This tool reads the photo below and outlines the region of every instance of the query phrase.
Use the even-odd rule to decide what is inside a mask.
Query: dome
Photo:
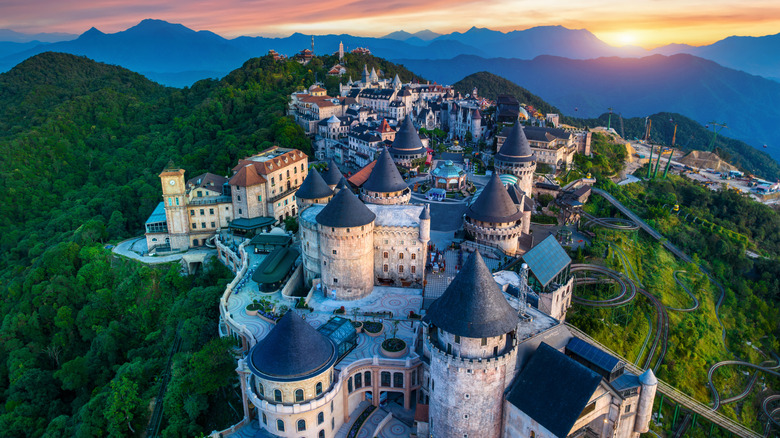
[[[333,192],[317,170],[313,168],[296,192],[295,197],[302,199],[318,199],[327,197],[333,195]]]
[[[408,187],[397,168],[388,150],[384,147],[368,178],[362,187],[364,190],[381,193],[390,193],[402,191]]]
[[[523,213],[513,201],[496,173],[494,173],[492,178],[484,188],[479,196],[466,210],[466,216],[472,219],[485,222],[502,223],[512,222],[522,219]]]
[[[335,364],[337,357],[336,348],[332,340],[315,329],[293,311],[288,311],[278,322],[265,338],[259,341],[250,351],[248,363],[251,371],[258,376],[271,380],[282,381],[300,380],[319,373]]]
[[[440,162],[436,168],[431,172],[435,177],[444,178],[459,178],[465,175],[465,171],[450,160],[446,160],[444,163]]]
[[[475,252],[468,258],[463,267],[454,278],[441,297],[432,303],[427,312],[426,319],[445,332],[471,338],[493,337],[505,334],[516,329],[519,318],[515,310],[510,306],[486,265],[479,252]]]
[[[349,190],[340,190],[322,210],[317,214],[316,219],[319,224],[325,226],[342,228],[363,226],[373,222],[376,216],[372,211]]]

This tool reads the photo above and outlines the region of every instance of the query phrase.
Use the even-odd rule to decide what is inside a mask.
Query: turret
[[[640,392],[634,429],[638,433],[647,433],[649,429],[649,423],[652,413],[653,404],[658,382],[652,370],[649,368],[639,376],[639,381],[641,385],[641,392]]]
[[[495,172],[501,174],[511,174],[518,178],[518,184],[523,191],[527,194],[531,194],[533,185],[533,175],[536,168],[537,161],[536,157],[531,149],[529,142],[520,123],[516,122],[500,149],[494,157],[495,167]]]
[[[361,199],[366,203],[387,205],[394,204],[407,204],[411,197],[411,191],[407,184],[403,179],[394,162],[388,149],[383,147],[382,151],[375,164],[368,178],[362,187]]]
[[[431,220],[430,213],[430,204],[425,204],[424,208],[419,217],[420,221],[420,230],[419,239],[425,246],[430,240],[430,224]]]

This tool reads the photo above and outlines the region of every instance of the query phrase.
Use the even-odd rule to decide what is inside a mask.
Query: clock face
[[[171,179],[170,181],[169,179],[169,183],[171,186],[175,185],[176,181],[175,183],[175,180]]]

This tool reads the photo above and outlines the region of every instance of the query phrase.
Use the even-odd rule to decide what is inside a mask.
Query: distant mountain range
[[[592,59],[602,57],[641,57],[656,53],[666,54],[687,53],[715,61],[729,67],[780,80],[780,34],[762,37],[731,37],[708,46],[669,45],[650,51],[637,47],[613,47],[600,40],[589,31],[569,29],[561,26],[542,26],[523,30],[503,32],[473,27],[467,31],[441,35],[429,30],[412,33],[397,31],[380,38],[360,37],[345,34],[315,36],[315,53],[334,53],[342,41],[347,50],[366,46],[377,56],[389,59],[450,59],[460,55],[474,55],[486,58],[507,58],[532,59],[544,54],[575,59]],[[66,34],[43,34],[29,35],[0,29],[0,72],[8,70],[30,56],[47,51],[55,51],[81,55],[103,62],[121,65],[167,85],[178,86],[191,85],[195,80],[208,77],[222,77],[250,58],[264,55],[270,48],[289,56],[311,46],[311,35],[296,33],[286,38],[244,37],[227,39],[208,31],[195,31],[178,24],[149,19],[124,31],[107,35],[94,28],[77,37]]]
[[[491,59],[465,55],[449,60],[394,60],[421,76],[443,83],[454,83],[473,73],[485,71],[504,77],[536,94],[568,115],[576,117],[597,117],[610,107],[625,117],[644,116],[663,111],[681,113],[703,124],[713,121],[728,123],[729,128],[724,134],[744,141],[756,147],[768,144],[766,151],[776,159],[780,159],[780,132],[775,128],[780,116],[780,83],[721,66],[717,63],[689,55],[682,54],[672,56],[654,55],[642,58],[603,58],[588,60],[578,60],[549,56],[541,56],[531,60],[495,58]]]

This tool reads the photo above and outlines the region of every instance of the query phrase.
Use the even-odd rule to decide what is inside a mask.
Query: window
[[[275,389],[274,392],[274,398],[275,402],[282,402],[282,394],[280,390],[279,389]],[[283,430],[282,428],[281,430]]]
[[[404,256],[404,255],[403,253],[399,253],[399,259],[402,260],[403,260]]]
[[[214,209],[212,208],[209,209],[209,214],[212,215],[214,214]]]
[[[192,246],[194,247],[198,246],[198,239],[193,239],[193,243]]]
[[[403,388],[404,386],[404,374],[400,372],[397,372],[393,374],[393,387],[399,388]]]
[[[387,252],[383,252],[383,258],[387,259],[388,257],[389,259],[389,253]]]
[[[201,228],[205,229],[206,227],[206,222],[202,222],[201,224]]]
[[[414,274],[416,273],[416,268],[413,264],[410,268],[411,269],[411,273]]]
[[[331,430],[334,430],[335,428],[335,420],[333,417],[331,420]]]
[[[416,254],[412,253],[414,254],[411,254],[411,260],[416,260]]]
[[[262,196],[260,195],[257,196],[257,201],[260,202],[262,202]]]
[[[277,422],[277,430],[280,431],[285,431],[285,429],[284,422],[280,419],[278,419]]]
[[[290,176],[289,168],[286,172],[287,178],[291,177]]]
[[[305,420],[301,419],[297,421],[297,430],[300,431],[305,431],[306,429],[306,425]]]
[[[353,391],[353,382],[352,378],[349,378],[348,381],[348,393],[354,392]]]
[[[178,207],[179,203],[179,199],[177,196],[175,199],[175,203]]]
[[[257,390],[258,388],[258,392],[260,396],[260,397],[264,397],[264,389],[262,384],[258,383]]]
[[[274,177],[271,177],[271,185],[274,186],[275,184],[275,182]]]
[[[529,436],[531,437],[529,438],[535,438],[536,436],[535,432],[533,431],[531,431]]]
[[[168,205],[171,206],[172,206],[173,202],[172,199],[174,198],[169,197],[168,200]]]
[[[330,412],[333,413],[334,407],[334,403],[335,402],[331,401],[330,408]]]
[[[332,250],[332,252],[335,256],[337,254],[337,250],[333,249],[335,250]]]
[[[390,386],[391,376],[390,372],[383,371],[382,373],[381,371],[381,386],[389,387]]]
[[[389,270],[389,265],[385,264],[384,263],[383,270],[384,272],[388,272]]]
[[[458,344],[460,343],[460,337],[459,335],[455,335],[454,340],[455,343]]]
[[[295,401],[298,402],[302,402],[304,398],[304,391],[301,389],[297,389],[295,392]]]
[[[215,222],[212,221],[211,223],[211,227],[214,228],[216,227]]]
[[[301,170],[303,173],[304,169],[304,165],[302,162],[301,166]]]
[[[399,273],[403,273],[404,271],[404,267],[403,265],[399,265],[398,267],[398,271]]]
[[[464,414],[463,418],[466,419],[470,418],[469,417],[469,416],[468,414]],[[467,437],[467,435],[464,435],[464,437]]]
[[[333,279],[334,284],[337,283],[338,283],[338,279],[336,278]]]
[[[363,386],[362,383],[362,374],[359,373],[354,376],[354,380],[355,388],[360,388]]]
[[[196,223],[192,223],[192,229],[197,229],[197,225]]]
[[[195,211],[194,210],[190,210],[190,215],[193,216],[195,215]]]
[[[322,382],[318,382],[316,385],[315,390],[316,395],[320,395],[323,391],[323,387]]]
[[[323,412],[319,412],[317,418],[317,423],[318,425],[323,423],[324,421],[324,414]]]
[[[364,374],[364,381],[366,386],[370,386],[371,384],[371,378],[372,374],[370,371],[366,371]]]
[[[481,338],[481,344],[482,346],[486,346],[487,344],[487,339],[488,338],[485,337]]]
[[[242,214],[242,210],[240,207],[238,210],[239,215],[240,214]]]
[[[241,196],[239,195],[237,195],[237,200],[240,201],[241,201]]]
[[[263,424],[267,425],[267,417],[265,413],[262,413],[262,418]]]
[[[205,210],[204,209],[200,209],[200,212],[199,212],[201,216],[205,214]]]
[[[325,434],[324,429],[322,430],[320,430],[318,434],[318,438],[325,438]]]
[[[625,413],[627,413],[631,412],[631,405],[629,405],[631,404],[627,405],[625,409]]]

